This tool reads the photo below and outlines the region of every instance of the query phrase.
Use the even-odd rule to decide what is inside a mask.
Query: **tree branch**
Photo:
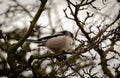
[[[29,29],[22,37],[17,43],[9,45],[8,50],[8,58],[7,56],[8,63],[10,66],[11,72],[9,76],[10,77],[17,77],[17,74],[20,73],[15,70],[17,70],[17,66],[15,62],[15,53],[19,47],[23,45],[24,42],[29,36],[32,32],[34,27],[40,16],[44,10],[45,9],[45,5],[47,2],[47,0],[42,1],[44,0],[42,0],[41,3],[41,4],[36,14],[31,22]]]

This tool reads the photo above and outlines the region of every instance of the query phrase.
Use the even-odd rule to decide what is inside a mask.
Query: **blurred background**
[[[20,78],[60,78],[58,77],[65,78],[99,78],[112,78],[113,76],[117,78],[120,76],[120,48],[119,50],[120,44],[120,37],[117,35],[120,35],[119,28],[120,30],[120,20],[118,16],[120,16],[120,1],[118,0],[48,0],[44,11],[37,22],[33,30],[33,33],[28,37],[34,39],[38,39],[45,36],[54,34],[54,33],[62,30],[66,30],[71,31],[74,35],[75,38],[73,46],[71,51],[77,51],[79,55],[67,55],[68,60],[67,61],[71,64],[62,63],[58,61],[57,62],[55,58],[49,58],[37,59],[32,62],[32,67],[27,67],[24,69],[25,65],[29,59],[31,55],[43,55],[51,52],[45,47],[38,47],[37,44],[31,43],[25,43],[21,46],[18,49],[15,55],[15,62],[17,65],[16,67],[21,70],[17,77]],[[8,78],[10,73],[10,67],[7,61],[8,52],[7,51],[7,47],[9,47],[7,43],[8,42],[11,44],[16,43],[27,31],[30,25],[32,20],[38,9],[41,4],[41,0],[0,0],[0,74],[0,78]],[[99,53],[98,49],[101,50],[106,53],[104,58],[104,62],[107,69],[103,69],[104,65],[102,64],[103,56]],[[95,43],[96,46],[97,44],[97,48],[92,45],[94,47],[90,47],[92,43]],[[76,20],[75,13],[77,14],[77,19],[79,20]],[[72,56],[76,57],[71,61]],[[105,73],[106,71],[110,72],[112,73]],[[81,50],[85,50],[86,51],[81,51]],[[78,7],[77,9],[75,8]],[[80,24],[77,23],[79,22]],[[91,41],[93,40],[94,42]]]

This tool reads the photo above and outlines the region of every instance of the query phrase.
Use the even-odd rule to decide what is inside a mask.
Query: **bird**
[[[25,40],[28,42],[38,43],[40,47],[41,46],[44,46],[48,48],[50,50],[54,52],[58,52],[62,50],[66,50],[70,49],[73,42],[73,35],[70,31],[64,30],[59,32],[58,32],[52,35],[46,36],[41,38],[37,40],[29,39]]]

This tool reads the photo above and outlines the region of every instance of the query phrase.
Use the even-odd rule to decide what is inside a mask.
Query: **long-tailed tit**
[[[71,44],[72,46],[73,40],[73,34],[71,32],[64,30],[65,31],[57,32],[56,34],[49,36],[44,37],[37,40],[27,39],[27,42],[30,42],[39,43],[40,46],[45,46],[54,52],[57,52],[63,49],[66,50],[70,49]]]

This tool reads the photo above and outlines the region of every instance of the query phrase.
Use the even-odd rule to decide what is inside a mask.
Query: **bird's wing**
[[[43,37],[37,40],[38,41],[47,41],[48,39],[60,36],[63,36],[63,34],[58,34],[54,35]]]
[[[56,34],[58,35],[54,35],[43,37],[37,40],[38,42],[42,42],[42,44],[37,45],[39,46],[45,46],[46,45],[46,41],[52,38],[58,37],[59,36],[63,36],[63,34]]]

